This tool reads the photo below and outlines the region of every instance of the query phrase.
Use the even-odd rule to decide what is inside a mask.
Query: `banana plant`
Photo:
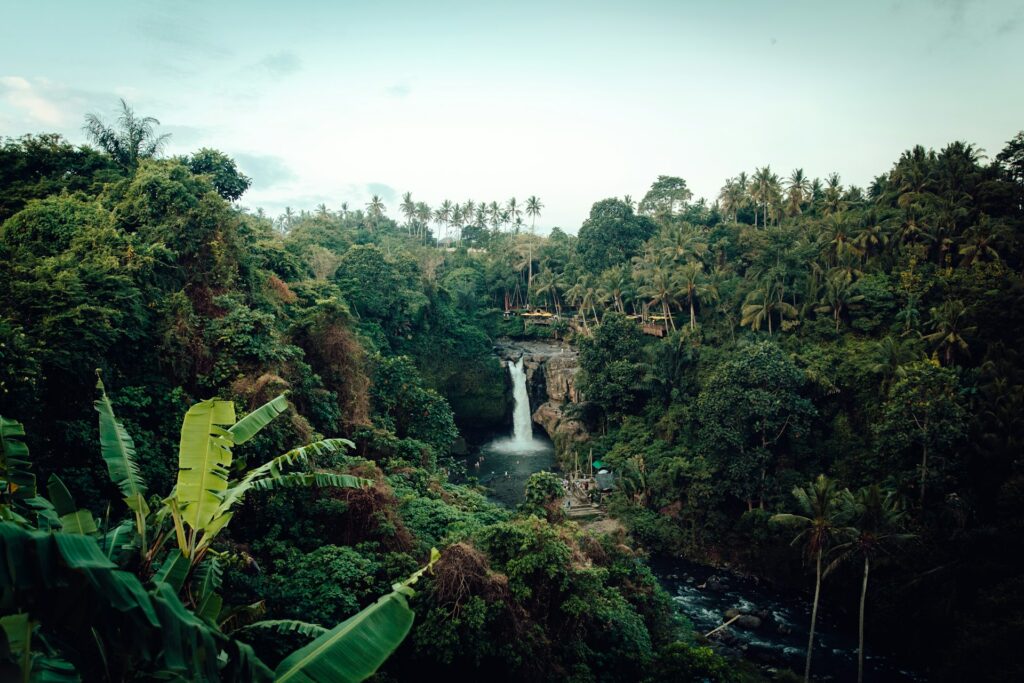
[[[350,488],[372,485],[370,480],[329,472],[286,472],[287,468],[309,463],[314,456],[341,451],[354,445],[348,439],[328,439],[294,449],[251,470],[235,482],[228,480],[233,460],[232,447],[246,442],[288,408],[286,397],[282,394],[236,422],[233,402],[214,399],[199,402],[190,408],[183,421],[179,451],[179,471],[175,490],[164,502],[174,525],[179,551],[195,565],[201,560],[216,537],[229,523],[237,506],[249,491],[308,486],[326,486]]]
[[[22,671],[22,680],[66,681],[111,679],[111,672],[131,672],[143,679],[169,678],[198,681],[276,681],[297,683],[358,682],[372,675],[405,639],[415,617],[406,600],[413,595],[412,585],[436,562],[440,554],[432,548],[430,562],[373,604],[330,630],[299,622],[261,622],[228,636],[203,616],[188,610],[177,596],[188,572],[188,563],[175,548],[148,585],[107,559],[93,536],[26,529],[9,522],[0,522],[0,593],[10,596],[0,617],[0,659],[13,660]],[[292,631],[315,638],[310,643],[287,656],[272,673],[240,637],[247,630],[269,626],[282,633]]]
[[[249,440],[288,406],[282,395],[235,423],[233,406],[227,401],[203,401],[188,412],[182,428],[178,485],[154,514],[150,511],[131,438],[116,417],[100,380],[96,408],[100,419],[101,454],[134,517],[101,533],[90,511],[78,509],[65,484],[54,474],[47,482],[48,499],[38,495],[21,424],[0,417],[0,595],[9,596],[0,610],[0,660],[16,661],[24,680],[72,681],[111,677],[111,671],[133,671],[145,677],[211,681],[361,681],[373,674],[409,633],[414,615],[407,601],[415,581],[436,562],[439,553],[433,548],[429,563],[371,606],[329,630],[309,624],[278,622],[274,629],[294,631],[315,639],[283,660],[273,673],[244,641],[224,634],[219,626],[221,557],[209,547],[249,491],[302,486],[367,486],[370,480],[328,472],[288,471],[321,455],[353,447],[347,439],[329,439],[292,450],[252,469],[235,482],[228,481],[233,445]],[[130,547],[133,530],[142,539],[148,523],[160,530],[169,515],[180,545],[168,551],[148,582],[120,568],[118,550]],[[151,559],[162,550],[163,540],[155,540],[143,555]],[[60,644],[73,641],[87,644],[61,652]]]
[[[97,388],[100,394],[94,405],[99,417],[99,432],[101,455],[107,466],[110,479],[122,492],[124,502],[133,513],[135,522],[135,529],[139,536],[142,552],[144,556],[147,550],[146,533],[146,519],[150,512],[146,499],[146,486],[140,474],[136,459],[136,449],[133,441],[121,422],[116,419],[112,405],[106,393],[99,370],[96,370],[97,378]]]

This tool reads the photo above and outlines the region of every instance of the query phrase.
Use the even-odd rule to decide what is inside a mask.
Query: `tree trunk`
[[[859,635],[858,658],[858,670],[857,683],[863,683],[864,643],[865,607],[869,573],[869,557],[865,554],[864,565],[864,570],[859,611]]]
[[[527,293],[527,303],[529,303],[532,283],[532,240],[530,246],[528,253],[528,270]],[[531,235],[532,233],[532,227],[531,229]]]
[[[925,440],[922,447],[921,477],[920,486],[920,503],[922,508],[924,508],[926,487],[927,467],[928,450],[927,441]],[[925,439],[927,439],[927,435],[925,435]]]
[[[817,555],[816,566],[816,582],[812,612],[811,622],[805,667],[804,682],[809,683],[816,622],[819,601],[821,582],[821,574],[822,550],[819,548]]]
[[[691,295],[689,304],[690,314],[690,328],[692,331],[695,327],[695,314],[693,297]]]

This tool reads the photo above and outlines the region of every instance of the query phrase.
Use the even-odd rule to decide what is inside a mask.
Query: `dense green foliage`
[[[989,164],[973,146],[958,141],[937,152],[915,146],[865,189],[844,186],[834,173],[823,183],[797,170],[783,181],[767,167],[728,180],[715,204],[691,202],[684,181],[660,176],[639,208],[657,227],[639,243],[633,228],[595,240],[581,228],[575,254],[565,261],[554,244],[541,246],[536,303],[554,302],[555,288],[577,304],[572,317],[580,351],[582,393],[600,412],[592,452],[620,475],[612,506],[646,545],[714,562],[729,561],[782,583],[800,578],[800,553],[786,548],[789,533],[768,519],[795,509],[789,492],[824,472],[859,495],[861,508],[882,509],[881,500],[899,501],[894,528],[878,532],[877,515],[849,515],[820,559],[810,551],[810,586],[823,575],[829,607],[856,623],[867,595],[867,651],[873,637],[918,657],[919,666],[938,678],[1009,677],[1021,659],[1009,642],[1020,636],[1019,619],[990,611],[991,600],[1020,601],[1021,567],[1002,549],[1021,544],[1022,467],[1020,438],[1024,377],[1018,348],[1022,335],[1024,197],[1018,136]],[[900,560],[867,574],[877,537],[914,539],[890,550]],[[620,221],[628,219],[629,199],[599,202],[589,224],[621,204]],[[865,565],[834,561],[854,548]],[[983,642],[966,634],[977,627],[991,635]]]
[[[235,205],[251,182],[227,155],[212,149],[165,160],[155,119],[136,117],[126,104],[119,122],[87,121],[98,151],[48,135],[6,139],[0,150],[0,431],[5,589],[3,666],[49,673],[126,679],[170,671],[195,678],[263,678],[305,666],[311,640],[337,642],[373,607],[393,645],[410,633],[378,675],[384,680],[429,677],[508,680],[735,680],[737,669],[693,638],[625,536],[595,536],[562,518],[560,477],[536,474],[518,511],[499,508],[473,487],[451,483],[463,444],[502,428],[509,416],[507,380],[491,348],[498,335],[567,338],[580,350],[578,418],[591,427],[589,450],[617,475],[609,508],[647,548],[738,565],[771,580],[809,587],[839,615],[865,627],[867,646],[884,639],[935,678],[1009,677],[1019,664],[1021,569],[1006,549],[1020,545],[1024,476],[1019,433],[1024,393],[1021,361],[1024,204],[1020,135],[989,164],[967,143],[908,151],[865,190],[794,173],[784,182],[767,167],[728,180],[716,202],[694,201],[684,179],[661,175],[641,202],[613,198],[597,201],[576,238],[557,228],[544,238],[529,229],[543,207],[539,200],[427,205],[406,194],[394,221],[378,196],[363,209],[288,211],[275,221]],[[525,303],[558,314],[548,326],[501,314]],[[430,561],[433,546],[442,554],[412,589],[388,590]],[[361,669],[333,656],[314,665],[327,677]],[[93,368],[100,369],[109,391],[96,402]],[[169,653],[153,646],[170,633],[181,647]],[[59,608],[70,599],[83,600],[63,623]],[[103,621],[90,633],[81,616],[96,613]],[[575,445],[560,440],[566,461]]]
[[[621,539],[597,539],[552,515],[559,486],[531,486],[534,509],[514,513],[489,502],[477,489],[447,480],[463,441],[502,429],[510,415],[505,373],[492,351],[503,298],[531,263],[515,237],[499,230],[538,217],[540,200],[482,210],[414,205],[403,225],[389,219],[379,198],[362,210],[290,212],[276,222],[233,205],[251,182],[223,152],[205,148],[187,157],[161,158],[158,122],[124,107],[117,123],[89,118],[86,129],[100,150],[71,146],[55,135],[4,140],[0,176],[0,296],[0,408],[3,445],[0,474],[3,547],[0,666],[35,678],[113,680],[176,676],[190,680],[361,680],[410,635],[377,675],[385,679],[444,675],[454,667],[470,678],[620,680],[656,675],[660,650],[684,634],[654,577]],[[568,263],[570,238],[553,238]],[[94,367],[108,387],[96,400]],[[36,475],[51,482],[45,496],[35,490]]]

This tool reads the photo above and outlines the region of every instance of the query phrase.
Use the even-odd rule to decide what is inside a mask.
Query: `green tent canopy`
[[[596,469],[600,469],[600,468],[604,467],[604,463],[601,461],[594,461],[592,466]]]

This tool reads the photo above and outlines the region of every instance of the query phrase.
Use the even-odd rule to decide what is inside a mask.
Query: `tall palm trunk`
[[[528,254],[528,269],[527,292],[527,302],[529,303],[532,284],[532,240],[531,242]],[[532,227],[531,232],[532,234]]]
[[[695,316],[694,301],[692,295],[689,301],[690,322],[690,326],[691,332],[695,327]]]
[[[869,573],[869,557],[865,554],[864,563],[864,570],[859,611],[859,634],[858,657],[858,668],[857,683],[863,683],[864,645],[865,607]]]
[[[817,553],[816,566],[816,583],[812,611],[811,621],[804,677],[804,682],[809,683],[810,679],[810,672],[816,623],[819,602],[821,583],[822,548],[819,548]]]

